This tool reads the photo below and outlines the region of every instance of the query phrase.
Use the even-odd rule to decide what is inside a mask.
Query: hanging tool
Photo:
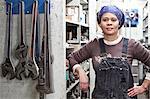
[[[52,66],[53,60],[53,56],[51,52],[51,41],[49,44],[49,40],[48,38],[49,34],[48,34],[50,26],[49,28],[49,9],[48,11],[49,7],[49,2],[46,0],[45,2],[45,6],[44,21],[44,26],[42,42],[41,54],[40,57],[39,72],[38,85],[36,87],[38,92],[40,92],[40,99],[44,99],[44,94],[47,94],[54,93],[53,77],[53,70]],[[50,45],[50,49],[49,47]]]
[[[20,13],[20,30],[19,39],[19,43],[16,49],[16,57],[19,59],[23,57],[23,58],[27,56],[27,48],[28,48],[26,44],[25,43],[24,39],[25,33],[25,32],[24,28],[25,30],[24,25],[25,25],[24,22],[24,3],[25,2],[21,1],[19,3],[20,7],[19,5]]]
[[[40,57],[40,50],[41,52],[40,47],[40,18],[39,13],[37,13],[37,17],[36,26],[36,36],[35,40],[36,44],[35,45],[35,60],[39,67]],[[40,98],[38,99],[44,99],[45,95],[42,93],[38,93],[40,94]],[[40,74],[39,73],[39,75],[40,75]]]
[[[24,39],[25,33],[24,28],[25,30],[24,25],[25,25],[24,22],[24,2],[22,1],[19,2],[20,17],[20,32],[19,39],[19,43],[17,47],[15,53],[16,51],[16,58],[20,59],[19,60],[19,62],[15,69],[16,77],[17,79],[22,80],[21,74],[24,74],[25,70],[26,59],[28,47],[25,43]]]
[[[35,53],[35,60],[38,65],[39,65],[40,55],[40,36],[41,38],[40,33],[40,19],[39,12],[37,10],[37,15],[36,28],[36,34],[35,38],[36,36],[35,40],[36,44],[35,42],[35,51],[34,49]]]
[[[35,42],[36,28],[37,15],[38,7],[38,2],[39,1],[35,0],[33,4],[32,15],[32,19],[31,34],[31,40],[28,52],[27,63],[25,67],[25,72],[27,73],[25,73],[27,77],[30,77],[30,75],[33,80],[37,78],[38,78],[39,73],[39,69],[35,60],[35,55],[34,51],[35,47]]]
[[[48,0],[46,0],[45,5],[45,28],[46,38],[45,42],[46,40],[45,45],[45,49],[46,47],[45,51],[45,55],[43,56],[47,56],[45,58],[44,64],[45,62],[46,68],[45,67],[46,71],[46,86],[50,89],[46,91],[48,92],[46,93],[53,93],[54,91],[53,76],[53,69],[52,65],[54,57],[53,56],[51,50],[51,46],[52,46],[50,41],[52,40],[50,39],[49,38],[49,27],[50,29],[49,25],[50,27],[49,22],[49,9],[48,11],[49,7],[49,3]]]
[[[11,31],[12,29],[12,4],[11,3],[7,3],[8,11],[7,20],[6,33],[7,33],[6,36],[7,43],[6,46],[6,53],[4,61],[1,66],[2,70],[2,76],[5,77],[8,75],[10,76],[8,77],[10,80],[15,78],[15,75],[14,68],[11,61],[10,55],[11,47],[10,48],[11,44],[10,45],[11,41],[10,35],[11,37],[10,33],[13,31]]]

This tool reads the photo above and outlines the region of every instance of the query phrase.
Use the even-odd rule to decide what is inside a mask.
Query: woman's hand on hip
[[[128,90],[128,95],[132,97],[137,95],[140,94],[144,93],[146,90],[142,85],[140,86],[135,86],[129,89]]]

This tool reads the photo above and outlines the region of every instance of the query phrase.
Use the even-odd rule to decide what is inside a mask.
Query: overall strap
[[[122,53],[122,57],[123,57],[127,58],[127,54],[128,44],[129,39],[125,38],[123,38],[123,44]]]
[[[122,56],[123,57],[126,59],[127,59],[127,53],[128,43],[129,39],[125,38],[123,38],[123,43]],[[131,67],[129,65],[129,82],[128,87],[130,88],[134,86],[133,83],[134,83],[134,79],[133,79]],[[137,99],[137,96],[132,97],[134,98],[130,98],[133,99]]]
[[[99,41],[100,50],[102,51],[100,51],[101,55],[107,54],[106,53],[105,45],[103,39],[105,38],[100,38]]]

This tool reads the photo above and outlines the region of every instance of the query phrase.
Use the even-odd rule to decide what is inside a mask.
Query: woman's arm
[[[91,41],[85,45],[80,49],[77,51],[70,54],[67,58],[69,61],[70,66],[71,70],[73,70],[74,75],[79,78],[80,89],[84,91],[86,91],[88,88],[89,84],[88,77],[86,73],[83,69],[81,65],[80,67],[80,63],[83,62],[83,61],[88,59],[92,57],[93,48],[94,50],[96,45],[97,46],[97,41],[99,40],[95,39]]]
[[[132,47],[131,49],[132,49],[133,54],[133,58],[138,60],[145,64],[146,65],[150,67],[150,51],[144,47],[141,43],[134,40],[131,40],[132,43],[130,43]],[[129,96],[133,96],[144,93],[146,91],[147,91],[150,84],[150,76],[147,72],[145,79],[142,84],[143,85],[137,86],[133,86],[135,87],[131,88],[128,90],[128,94]]]
[[[67,58],[69,61],[69,63],[71,67],[72,69],[74,65],[79,64],[84,61],[92,57],[93,50],[95,49],[98,44],[98,40],[96,39],[95,39],[91,41],[83,46],[83,47],[76,51],[70,54]]]
[[[132,40],[132,44],[131,42],[132,48],[130,47],[132,50],[133,54],[133,58],[139,60],[140,61],[146,65],[150,67],[150,51],[146,48],[139,42],[134,40]]]

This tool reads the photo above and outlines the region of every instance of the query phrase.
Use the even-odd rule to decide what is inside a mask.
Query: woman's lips
[[[113,30],[113,28],[105,28],[109,31]]]

